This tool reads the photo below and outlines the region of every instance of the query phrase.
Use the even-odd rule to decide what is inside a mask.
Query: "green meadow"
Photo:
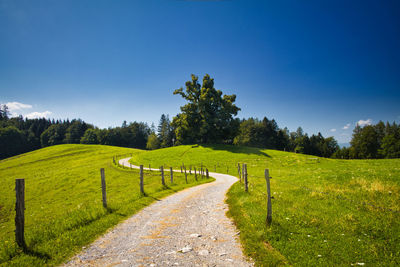
[[[139,190],[139,171],[119,168],[112,163],[115,155],[142,153],[140,150],[108,146],[94,145],[60,145],[42,149],[10,158],[0,161],[0,266],[52,266],[64,262],[111,227],[158,199],[190,186],[212,181],[213,179],[195,181],[194,175],[189,176],[187,185],[183,175],[178,173],[174,173],[174,184],[170,184],[169,172],[166,172],[166,187],[161,186],[160,172],[150,171],[144,171],[144,187],[146,195],[142,196]],[[16,246],[14,234],[15,178],[25,178],[25,239],[28,247],[24,251]],[[102,199],[100,175],[100,167],[105,169],[108,208],[104,209],[102,205]]]
[[[400,159],[366,160],[337,160],[272,150],[263,150],[254,148],[217,145],[213,146],[201,146],[196,145],[174,147],[147,152],[143,151],[133,155],[132,163],[158,166],[164,164],[177,168],[183,164],[187,166],[206,166],[209,170],[238,176],[237,163],[246,163],[248,167],[249,192],[245,193],[243,184],[239,182],[233,185],[228,193],[227,202],[230,208],[229,214],[235,222],[240,232],[240,238],[246,254],[252,257],[258,266],[287,265],[305,266],[310,265],[335,265],[396,266],[400,265]],[[266,168],[270,169],[273,218],[272,225],[268,228],[265,223],[267,210],[266,187],[264,172]]]

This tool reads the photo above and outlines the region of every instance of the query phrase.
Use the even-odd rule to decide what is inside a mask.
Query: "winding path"
[[[67,266],[252,266],[253,264],[244,258],[238,238],[237,230],[230,219],[226,217],[227,206],[224,202],[225,194],[232,184],[236,182],[237,178],[226,174],[210,173],[217,181],[186,189],[163,199],[145,208],[125,221],[118,225],[101,237],[64,265]],[[128,158],[118,161],[122,165],[129,166]]]

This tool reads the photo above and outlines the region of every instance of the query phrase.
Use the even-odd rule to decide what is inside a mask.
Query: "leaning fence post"
[[[247,168],[247,164],[244,164],[243,169],[244,175],[245,191],[248,192],[248,177]]]
[[[144,191],[143,174],[143,165],[140,165],[140,190],[141,194],[145,195],[143,194],[145,194]]]
[[[185,178],[186,184],[188,183],[186,169],[186,167],[184,167]]]
[[[101,168],[100,171],[101,175],[101,179],[102,195],[103,207],[106,208],[107,208],[106,190],[105,174],[104,169],[105,168]]]
[[[24,179],[16,179],[16,184],[15,188],[16,194],[16,204],[15,209],[16,213],[15,220],[15,227],[16,227],[15,231],[16,243],[17,243],[19,247],[25,248],[26,246],[24,238],[24,221],[25,221],[24,217],[25,205],[25,184]]]
[[[270,186],[270,182],[269,169],[265,169],[265,176],[267,188],[268,201],[267,202],[267,212],[266,225],[268,226],[271,224],[272,220],[272,204],[271,199]]]
[[[173,170],[171,166],[170,168],[170,176],[171,184],[173,184]]]

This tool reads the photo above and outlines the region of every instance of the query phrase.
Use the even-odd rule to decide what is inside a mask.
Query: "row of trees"
[[[239,134],[234,139],[233,144],[258,147],[281,150],[326,157],[331,157],[339,148],[339,147],[336,141],[333,137],[324,138],[321,133],[309,137],[308,134],[304,133],[301,127],[298,128],[296,132],[291,132],[286,128],[280,129],[274,119],[270,120],[265,117],[262,121],[252,118],[242,120],[240,124]]]
[[[37,119],[9,118],[7,106],[0,107],[0,132],[1,158],[7,157],[39,148],[57,144],[70,143],[97,144],[153,149],[168,147],[173,145],[203,143],[216,144],[230,144],[275,149],[326,157],[349,158],[387,158],[400,157],[400,127],[394,123],[390,124],[381,122],[376,125],[355,128],[350,148],[340,149],[334,137],[323,137],[320,133],[309,136],[299,127],[296,132],[291,132],[286,128],[279,128],[277,122],[266,117],[261,120],[255,118],[241,119],[235,118],[240,108],[235,105],[236,95],[223,95],[222,91],[214,89],[214,81],[209,75],[205,75],[200,85],[197,76],[192,75],[191,80],[186,82],[185,89],[181,88],[174,91],[174,95],[180,95],[188,102],[180,108],[181,112],[170,121],[168,115],[162,115],[158,127],[149,127],[146,123],[138,122],[129,123],[125,122],[119,127],[104,129],[99,129],[80,120],[52,121],[44,119]]]
[[[128,125],[125,121],[122,126],[113,128],[103,129],[99,129],[79,119],[70,121],[68,120],[51,120],[42,118],[40,119],[24,119],[22,116],[10,118],[7,107],[3,104],[0,108],[0,159],[12,156],[44,147],[61,144],[99,144],[138,148],[145,149],[148,138],[151,131],[146,123],[138,122],[134,122]]]
[[[99,129],[80,120],[65,121],[40,119],[9,118],[6,105],[0,108],[0,130],[1,158],[7,157],[43,147],[60,144],[69,143],[98,144],[140,148],[154,149],[183,144],[205,143],[218,144],[229,144],[251,146],[283,150],[329,157],[338,149],[336,141],[332,138],[324,138],[321,134],[309,136],[300,128],[295,132],[290,133],[287,128],[280,129],[274,119],[270,120],[266,117],[262,120],[251,118],[241,120],[235,117],[240,109],[235,105],[236,95],[223,95],[222,91],[214,89],[214,80],[209,75],[205,75],[200,85],[197,76],[193,75],[191,81],[186,82],[186,88],[175,89],[174,94],[182,96],[187,102],[181,109],[181,113],[177,114],[170,122],[168,115],[162,115],[157,129],[139,121],[128,124],[124,122],[121,127]]]
[[[350,143],[352,145],[348,148],[343,148],[337,151],[333,156],[337,158],[352,159],[363,159],[386,158],[400,158],[400,126],[394,122],[391,125],[388,121],[386,124],[381,121],[375,125],[368,125],[361,128],[358,124],[353,131],[352,139]]]

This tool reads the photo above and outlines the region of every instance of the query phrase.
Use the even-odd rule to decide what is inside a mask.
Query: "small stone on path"
[[[193,250],[190,246],[187,246],[183,248],[180,250],[180,252],[185,253],[189,252]]]
[[[193,233],[195,234],[191,234],[190,237],[194,238],[195,237],[200,237],[203,235],[199,234]]]
[[[207,250],[200,250],[198,254],[202,256],[207,256],[209,253],[209,251]]]

